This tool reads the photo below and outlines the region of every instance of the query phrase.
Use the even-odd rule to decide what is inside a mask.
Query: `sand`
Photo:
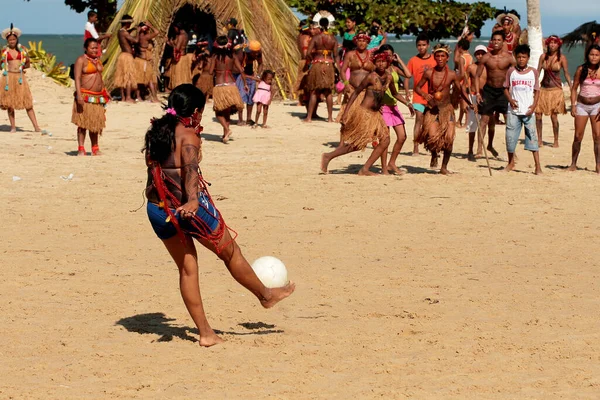
[[[209,320],[227,342],[211,349],[199,348],[195,329],[179,295],[177,269],[151,228],[142,205],[146,174],[140,148],[150,117],[160,115],[159,105],[110,103],[106,130],[101,140],[102,157],[76,157],[76,129],[70,122],[72,89],[60,88],[32,71],[30,76],[38,120],[53,136],[34,134],[24,112],[17,112],[18,134],[9,134],[6,113],[0,113],[0,202],[5,210],[2,226],[0,320],[2,344],[0,351],[0,398],[84,399],[89,398],[258,398],[287,399],[330,398],[501,399],[596,398],[600,390],[598,262],[594,255],[600,239],[597,223],[599,177],[593,173],[592,131],[586,130],[578,173],[567,173],[573,129],[570,116],[561,116],[561,148],[544,147],[540,153],[545,176],[533,176],[533,159],[519,144],[517,172],[506,174],[496,172],[505,163],[493,160],[494,176],[490,178],[483,159],[474,164],[464,159],[468,136],[460,129],[449,168],[458,173],[446,178],[429,169],[429,156],[409,157],[414,119],[407,118],[409,139],[398,161],[409,173],[400,177],[361,177],[354,175],[369,153],[356,153],[332,161],[330,176],[318,175],[320,156],[339,140],[338,125],[321,122],[301,124],[302,108],[276,103],[270,109],[269,130],[234,127],[234,139],[226,146],[218,141],[222,132],[209,111],[204,114],[205,133],[203,170],[217,204],[230,226],[239,232],[239,243],[250,261],[267,254],[282,258],[298,288],[294,296],[268,311],[230,277],[218,257],[200,249],[201,288]],[[504,127],[498,128],[497,150],[504,150]],[[545,119],[547,138],[552,130]]]

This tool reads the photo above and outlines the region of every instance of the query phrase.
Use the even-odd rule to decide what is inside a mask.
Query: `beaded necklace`
[[[6,83],[4,88],[5,92],[9,90],[8,65],[8,58],[7,60],[9,49],[7,45],[2,51],[0,63],[0,69],[2,70],[2,74],[5,78]],[[26,49],[21,45],[19,43],[16,49],[20,53],[21,61],[19,66],[19,70],[20,76],[18,82],[21,85],[23,82],[23,71],[26,64],[27,58],[27,54]]]

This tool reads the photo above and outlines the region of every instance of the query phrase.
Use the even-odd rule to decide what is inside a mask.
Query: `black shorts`
[[[478,113],[481,115],[491,115],[497,112],[503,114],[507,113],[508,104],[508,100],[504,93],[504,88],[494,88],[488,85],[485,85],[482,90],[482,96],[483,100],[478,109]]]

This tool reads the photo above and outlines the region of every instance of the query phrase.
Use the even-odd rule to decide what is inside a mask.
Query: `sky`
[[[24,0],[0,0],[4,4],[0,19],[2,20],[1,25],[8,27],[11,22],[27,34],[82,34],[86,18],[85,14],[77,14],[64,4],[64,0],[32,0],[28,2]],[[542,7],[542,28],[545,35],[555,34],[561,35],[570,31],[578,26],[595,18],[596,13],[590,17],[590,7],[582,4],[593,0],[577,1],[571,2],[567,0],[539,0]],[[516,9],[522,17],[521,27],[526,27],[526,0],[488,0],[492,6],[499,8]],[[490,20],[482,30],[483,35],[489,35],[493,24]],[[472,3],[477,0],[461,0],[467,3]],[[118,5],[122,4],[122,0],[118,0]]]

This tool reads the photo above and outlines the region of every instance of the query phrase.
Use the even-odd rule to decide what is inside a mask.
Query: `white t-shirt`
[[[508,111],[516,115],[526,115],[528,110],[534,104],[534,91],[540,89],[537,71],[529,67],[520,73],[515,67],[511,67],[507,73],[504,87],[509,89],[511,97],[518,103],[518,109],[513,109],[509,102]]]
[[[99,36],[95,28],[94,24],[93,24],[88,21],[85,26],[85,30],[89,32],[93,38],[98,39]]]

